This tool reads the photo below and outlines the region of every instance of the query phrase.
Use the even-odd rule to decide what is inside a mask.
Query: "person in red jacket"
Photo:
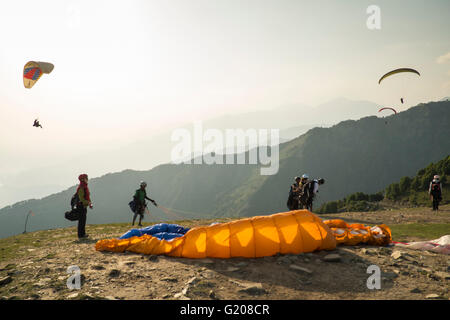
[[[90,192],[88,186],[88,174],[81,174],[78,178],[80,183],[77,189],[77,193],[79,201],[77,207],[79,211],[78,230],[78,238],[80,239],[89,237],[85,232],[85,228],[87,217],[87,206],[91,209],[93,208],[92,202],[90,196]]]

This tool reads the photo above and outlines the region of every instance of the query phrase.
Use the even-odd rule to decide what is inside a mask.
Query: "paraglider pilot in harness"
[[[287,202],[287,206],[289,210],[297,210],[298,208],[298,197],[300,193],[300,182],[301,178],[297,176],[294,179],[295,182],[291,185]]]
[[[309,181],[302,186],[302,189],[299,198],[299,208],[303,208],[307,209],[312,212],[312,206],[315,196],[318,192],[319,186],[320,185],[324,184],[325,180],[322,178],[318,179],[316,179]]]
[[[147,197],[146,190],[147,183],[143,181],[141,181],[140,186],[140,188],[136,190],[135,194],[133,197],[133,199],[135,203],[135,208],[132,225],[134,225],[137,215],[139,215],[139,222],[138,226],[142,226],[141,222],[143,218],[146,206],[147,206],[145,201],[146,199],[150,201],[156,206],[157,206],[157,204],[154,200]]]
[[[309,178],[307,174],[303,174],[301,178],[297,176],[294,179],[295,183],[291,185],[289,193],[288,201],[287,202],[287,206],[289,210],[298,210],[299,208],[299,198],[301,194],[303,186],[307,183]]]
[[[41,124],[40,124],[38,119],[35,119],[33,125],[34,127],[38,127],[42,128]]]

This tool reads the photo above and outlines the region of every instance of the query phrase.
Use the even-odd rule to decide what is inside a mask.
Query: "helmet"
[[[317,180],[319,184],[324,184],[325,182],[326,181],[322,178],[321,178]]]
[[[434,175],[433,179],[439,180],[440,179],[439,175]]]
[[[309,179],[309,176],[307,174],[303,174],[302,177],[302,178],[307,179]]]
[[[294,181],[299,180],[301,178],[298,176],[297,175],[294,179]]]
[[[147,185],[148,184],[144,181],[141,181],[140,184],[141,187],[146,187]]]

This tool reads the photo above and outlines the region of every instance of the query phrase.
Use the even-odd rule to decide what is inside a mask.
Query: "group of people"
[[[79,240],[80,239],[88,238],[85,229],[87,217],[87,208],[93,209],[93,205],[91,200],[90,193],[88,186],[88,174],[81,174],[78,178],[80,183],[78,187],[74,196],[75,200],[74,206],[78,213],[78,224],[77,231]],[[139,221],[138,226],[142,226],[142,220],[144,216],[146,205],[147,207],[145,199],[150,201],[156,206],[158,205],[154,200],[148,197],[146,191],[147,183],[141,180],[140,188],[136,190],[133,197],[134,207],[134,214],[132,224],[133,226],[138,215],[139,217]]]
[[[304,174],[300,177],[296,176],[294,179],[295,182],[291,185],[288,198],[287,205],[290,210],[307,209],[312,211],[312,207],[314,199],[318,191],[320,185],[324,184],[325,180],[323,178],[310,180],[308,174]]]

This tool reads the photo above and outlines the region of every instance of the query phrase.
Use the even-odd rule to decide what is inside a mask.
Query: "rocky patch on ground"
[[[47,254],[37,252],[27,259],[6,264],[0,265],[0,299],[198,299],[449,299],[450,262],[449,257],[435,253],[388,247],[371,247],[367,246],[339,247],[331,252],[320,252],[249,259],[240,258],[226,259],[188,259],[163,256],[156,257],[129,253],[101,253],[94,250],[92,245],[79,243],[79,254],[59,249],[51,259],[41,259]],[[72,275],[67,272],[67,268],[72,265],[76,265],[80,268],[81,288],[69,290],[66,282]],[[379,267],[381,289],[368,289],[367,279],[373,274],[367,269],[373,265]]]

